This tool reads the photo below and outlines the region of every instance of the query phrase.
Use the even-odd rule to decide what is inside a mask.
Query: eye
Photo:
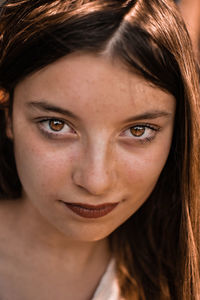
[[[54,137],[62,137],[69,134],[73,134],[76,133],[72,127],[63,120],[57,119],[44,119],[39,121],[39,127],[41,131],[47,135]]]
[[[148,142],[152,141],[155,137],[157,133],[160,129],[158,126],[156,126],[148,124],[143,124],[145,125],[136,125],[129,128],[122,133],[123,136],[133,139],[134,141],[138,141],[142,143]]]
[[[131,127],[130,130],[131,134],[136,137],[141,137],[145,132],[146,128],[142,126],[134,126],[136,127]]]
[[[65,126],[65,125],[64,121],[56,120],[49,120],[48,123],[49,128],[52,130],[57,132],[62,130]]]

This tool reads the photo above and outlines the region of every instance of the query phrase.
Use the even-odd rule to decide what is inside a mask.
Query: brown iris
[[[49,127],[54,131],[58,131],[62,130],[64,126],[64,122],[57,120],[50,120],[49,123]]]
[[[145,132],[145,127],[139,126],[133,126],[135,127],[131,127],[130,130],[133,135],[137,137],[141,137]]]

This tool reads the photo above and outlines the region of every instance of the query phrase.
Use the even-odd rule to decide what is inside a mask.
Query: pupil
[[[135,136],[139,137],[143,135],[145,132],[145,128],[144,127],[136,126],[138,127],[133,127],[130,129],[132,134]]]
[[[51,120],[49,125],[52,130],[54,131],[58,131],[62,130],[62,129],[64,126],[63,122],[56,120]]]

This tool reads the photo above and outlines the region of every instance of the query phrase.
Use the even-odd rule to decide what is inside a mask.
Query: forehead
[[[48,100],[62,106],[66,105],[73,110],[74,108],[83,114],[83,109],[87,108],[87,112],[97,110],[105,112],[109,115],[110,110],[118,112],[134,110],[135,114],[139,113],[146,108],[153,109],[174,109],[175,103],[174,99],[172,95],[152,85],[143,78],[135,73],[131,73],[117,60],[111,62],[109,58],[90,54],[73,54],[65,57],[48,66],[26,78],[16,87],[15,94],[15,100],[21,103],[31,100]]]

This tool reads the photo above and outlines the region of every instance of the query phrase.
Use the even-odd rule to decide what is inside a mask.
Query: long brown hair
[[[112,59],[118,59],[132,72],[136,72],[153,84],[170,93],[176,98],[177,105],[173,139],[168,159],[155,188],[150,196],[141,208],[127,221],[110,235],[110,244],[117,263],[117,272],[122,295],[126,299],[161,299],[200,300],[200,260],[199,256],[200,246],[200,203],[199,199],[200,169],[199,147],[200,143],[199,84],[197,69],[193,56],[191,44],[186,28],[172,0],[70,0],[66,1],[58,0],[7,0],[2,6],[0,12],[0,82],[1,94],[0,100],[2,110],[0,116],[0,190],[1,198],[19,197],[21,193],[21,186],[16,169],[12,142],[6,137],[4,112],[5,108],[12,114],[13,93],[16,85],[25,77],[64,56],[72,52],[81,51],[108,56]]]

